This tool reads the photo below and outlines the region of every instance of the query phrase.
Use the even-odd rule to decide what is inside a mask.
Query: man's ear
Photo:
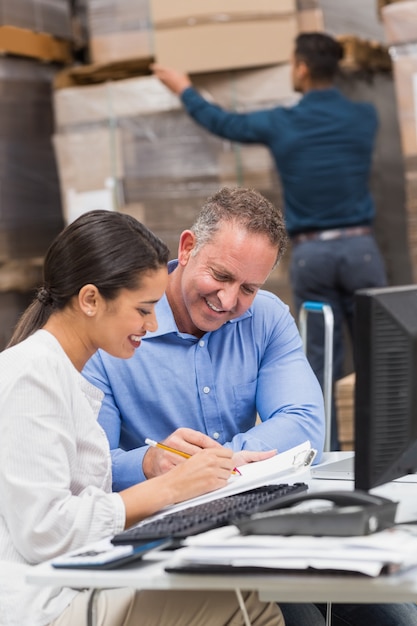
[[[305,61],[298,59],[300,60],[296,60],[295,65],[295,70],[298,80],[304,81],[308,76],[309,78],[309,69]]]
[[[94,316],[97,312],[100,296],[99,292],[97,288],[94,284],[87,284],[82,287],[79,292],[78,296],[78,300],[80,308],[84,314],[90,317]]]
[[[178,255],[178,261],[180,265],[184,266],[187,264],[192,251],[195,247],[196,243],[196,238],[193,232],[189,230],[184,230],[181,234],[179,242]]]

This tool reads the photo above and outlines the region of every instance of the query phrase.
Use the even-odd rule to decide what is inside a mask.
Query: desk
[[[400,574],[370,579],[355,576],[289,575],[227,575],[167,574],[163,569],[170,557],[169,551],[146,555],[142,562],[116,570],[101,571],[87,570],[57,570],[47,563],[33,567],[27,577],[27,582],[35,585],[103,588],[120,587],[132,587],[140,589],[166,590],[170,589],[243,590],[257,590],[261,600],[284,602],[335,602],[348,603],[417,602],[417,568]],[[408,482],[394,482],[372,490],[372,492],[399,501],[397,521],[417,519],[416,485]],[[310,491],[321,491],[331,489],[353,489],[353,481],[311,479],[307,476],[298,476],[296,480],[304,480],[310,484]],[[327,453],[326,460],[334,460],[347,453]]]

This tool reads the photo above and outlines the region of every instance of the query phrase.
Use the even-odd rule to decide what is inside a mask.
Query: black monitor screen
[[[359,290],[355,295],[354,340],[354,354],[356,375],[355,388],[355,488],[366,490],[394,479],[417,471],[417,285]]]

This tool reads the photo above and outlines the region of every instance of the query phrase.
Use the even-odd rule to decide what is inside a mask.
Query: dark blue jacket
[[[370,224],[374,216],[374,205],[369,189],[369,181],[374,143],[378,125],[377,112],[371,103],[349,101],[337,88],[314,90],[304,95],[296,106],[290,107],[278,107],[247,113],[228,112],[216,105],[206,101],[193,87],[185,89],[181,96],[185,108],[195,121],[214,134],[236,142],[263,144],[269,148],[281,178],[284,194],[284,207],[287,229],[290,234],[312,230],[319,230],[354,225]]]

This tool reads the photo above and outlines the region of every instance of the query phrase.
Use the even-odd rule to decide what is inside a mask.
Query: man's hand
[[[166,67],[156,63],[153,64],[151,64],[150,68],[158,79],[175,94],[179,95],[188,87],[193,86],[188,75],[171,68]]]
[[[257,461],[265,460],[274,456],[277,454],[277,450],[261,451],[254,451],[244,450],[239,452],[238,452],[233,455],[233,460],[235,467],[236,467]]]
[[[170,447],[186,453],[192,456],[203,449],[210,448],[221,448],[222,446],[206,435],[198,431],[187,428],[179,428],[161,443],[163,443]],[[167,472],[177,465],[183,463],[186,459],[176,454],[157,448],[150,447],[143,459],[143,471],[147,479],[163,474]],[[264,454],[262,453],[251,453],[254,454]]]

